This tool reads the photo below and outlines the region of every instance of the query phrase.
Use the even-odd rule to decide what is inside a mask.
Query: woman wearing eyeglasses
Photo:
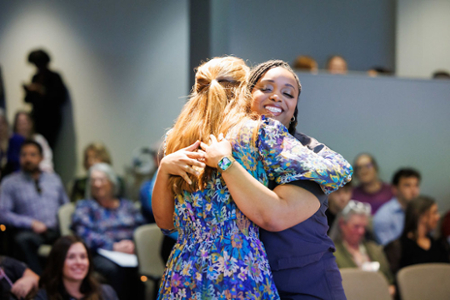
[[[353,190],[352,199],[371,204],[372,214],[374,214],[385,203],[394,197],[391,186],[380,179],[378,175],[379,169],[376,161],[372,155],[366,153],[362,153],[355,158],[354,166],[354,174],[359,183],[359,185]]]
[[[365,240],[364,238],[371,213],[371,208],[369,204],[351,200],[341,213],[337,223],[339,231],[338,236],[335,240],[336,252],[335,251],[336,262],[339,268],[357,268],[368,271],[377,271],[382,273],[390,285],[389,288],[390,295],[395,295],[394,277],[390,271],[389,264],[381,247],[373,242]]]

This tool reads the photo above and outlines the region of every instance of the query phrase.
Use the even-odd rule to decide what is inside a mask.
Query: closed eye
[[[272,91],[272,87],[268,86],[263,86],[259,89],[264,92],[268,92]]]

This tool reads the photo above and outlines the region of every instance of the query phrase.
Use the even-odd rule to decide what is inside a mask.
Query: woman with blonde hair
[[[178,229],[179,236],[168,262],[160,290],[160,299],[179,297],[189,299],[231,297],[267,299],[278,299],[264,248],[258,237],[259,226],[270,227],[274,216],[283,211],[286,219],[274,226],[272,230],[282,230],[300,222],[304,219],[304,215],[296,213],[304,202],[290,200],[294,198],[313,199],[314,195],[296,186],[293,193],[284,193],[284,185],[278,186],[280,195],[265,188],[270,179],[282,184],[299,179],[306,179],[318,182],[327,193],[336,189],[349,179],[349,169],[340,168],[312,152],[295,140],[281,123],[264,117],[260,119],[251,112],[251,102],[248,97],[247,86],[248,68],[242,59],[230,57],[212,59],[198,68],[193,93],[166,139],[166,157],[162,159],[153,194],[153,210],[157,224],[167,230]],[[236,168],[245,169],[250,180],[263,184],[248,187],[260,201],[250,209],[245,200],[237,201],[230,196],[232,187],[227,187],[224,180],[226,174]],[[231,142],[232,154],[217,159],[206,159],[205,163],[198,161],[206,158],[205,154],[195,151],[202,142],[205,149],[211,138],[211,144],[220,143],[215,138],[223,136]],[[252,213],[250,219],[242,213],[241,209]],[[317,210],[317,207],[306,207],[305,210]]]
[[[97,163],[104,163],[112,165],[112,161],[111,156],[107,148],[103,143],[99,142],[94,142],[87,145],[83,153],[83,165],[85,170],[88,171],[90,167]],[[70,194],[70,198],[71,202],[75,202],[79,200],[85,199],[86,195],[86,187],[88,179],[88,176],[83,176],[75,179],[73,185],[72,190]],[[118,177],[119,183],[119,196],[124,196],[124,183],[122,178]]]

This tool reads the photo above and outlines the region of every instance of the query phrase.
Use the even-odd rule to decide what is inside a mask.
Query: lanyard
[[[7,282],[8,282],[11,287],[13,286],[13,283],[12,282],[5,272],[3,268],[4,267],[0,267],[0,280],[4,278],[5,278]]]

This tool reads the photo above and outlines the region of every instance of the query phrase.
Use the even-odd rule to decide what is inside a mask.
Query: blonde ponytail
[[[213,59],[199,66],[196,75],[196,81],[190,99],[185,105],[166,141],[166,155],[175,152],[192,144],[199,140],[209,145],[211,134],[217,136],[222,132],[225,136],[229,129],[246,119],[250,117],[255,118],[251,115],[249,94],[247,90],[247,78],[249,69],[243,60],[235,57],[222,57]],[[206,183],[210,177],[212,169],[208,167],[198,176],[189,175],[193,185],[188,185],[180,176],[173,176],[170,180],[174,194],[181,194],[183,190],[191,192],[204,188]]]

